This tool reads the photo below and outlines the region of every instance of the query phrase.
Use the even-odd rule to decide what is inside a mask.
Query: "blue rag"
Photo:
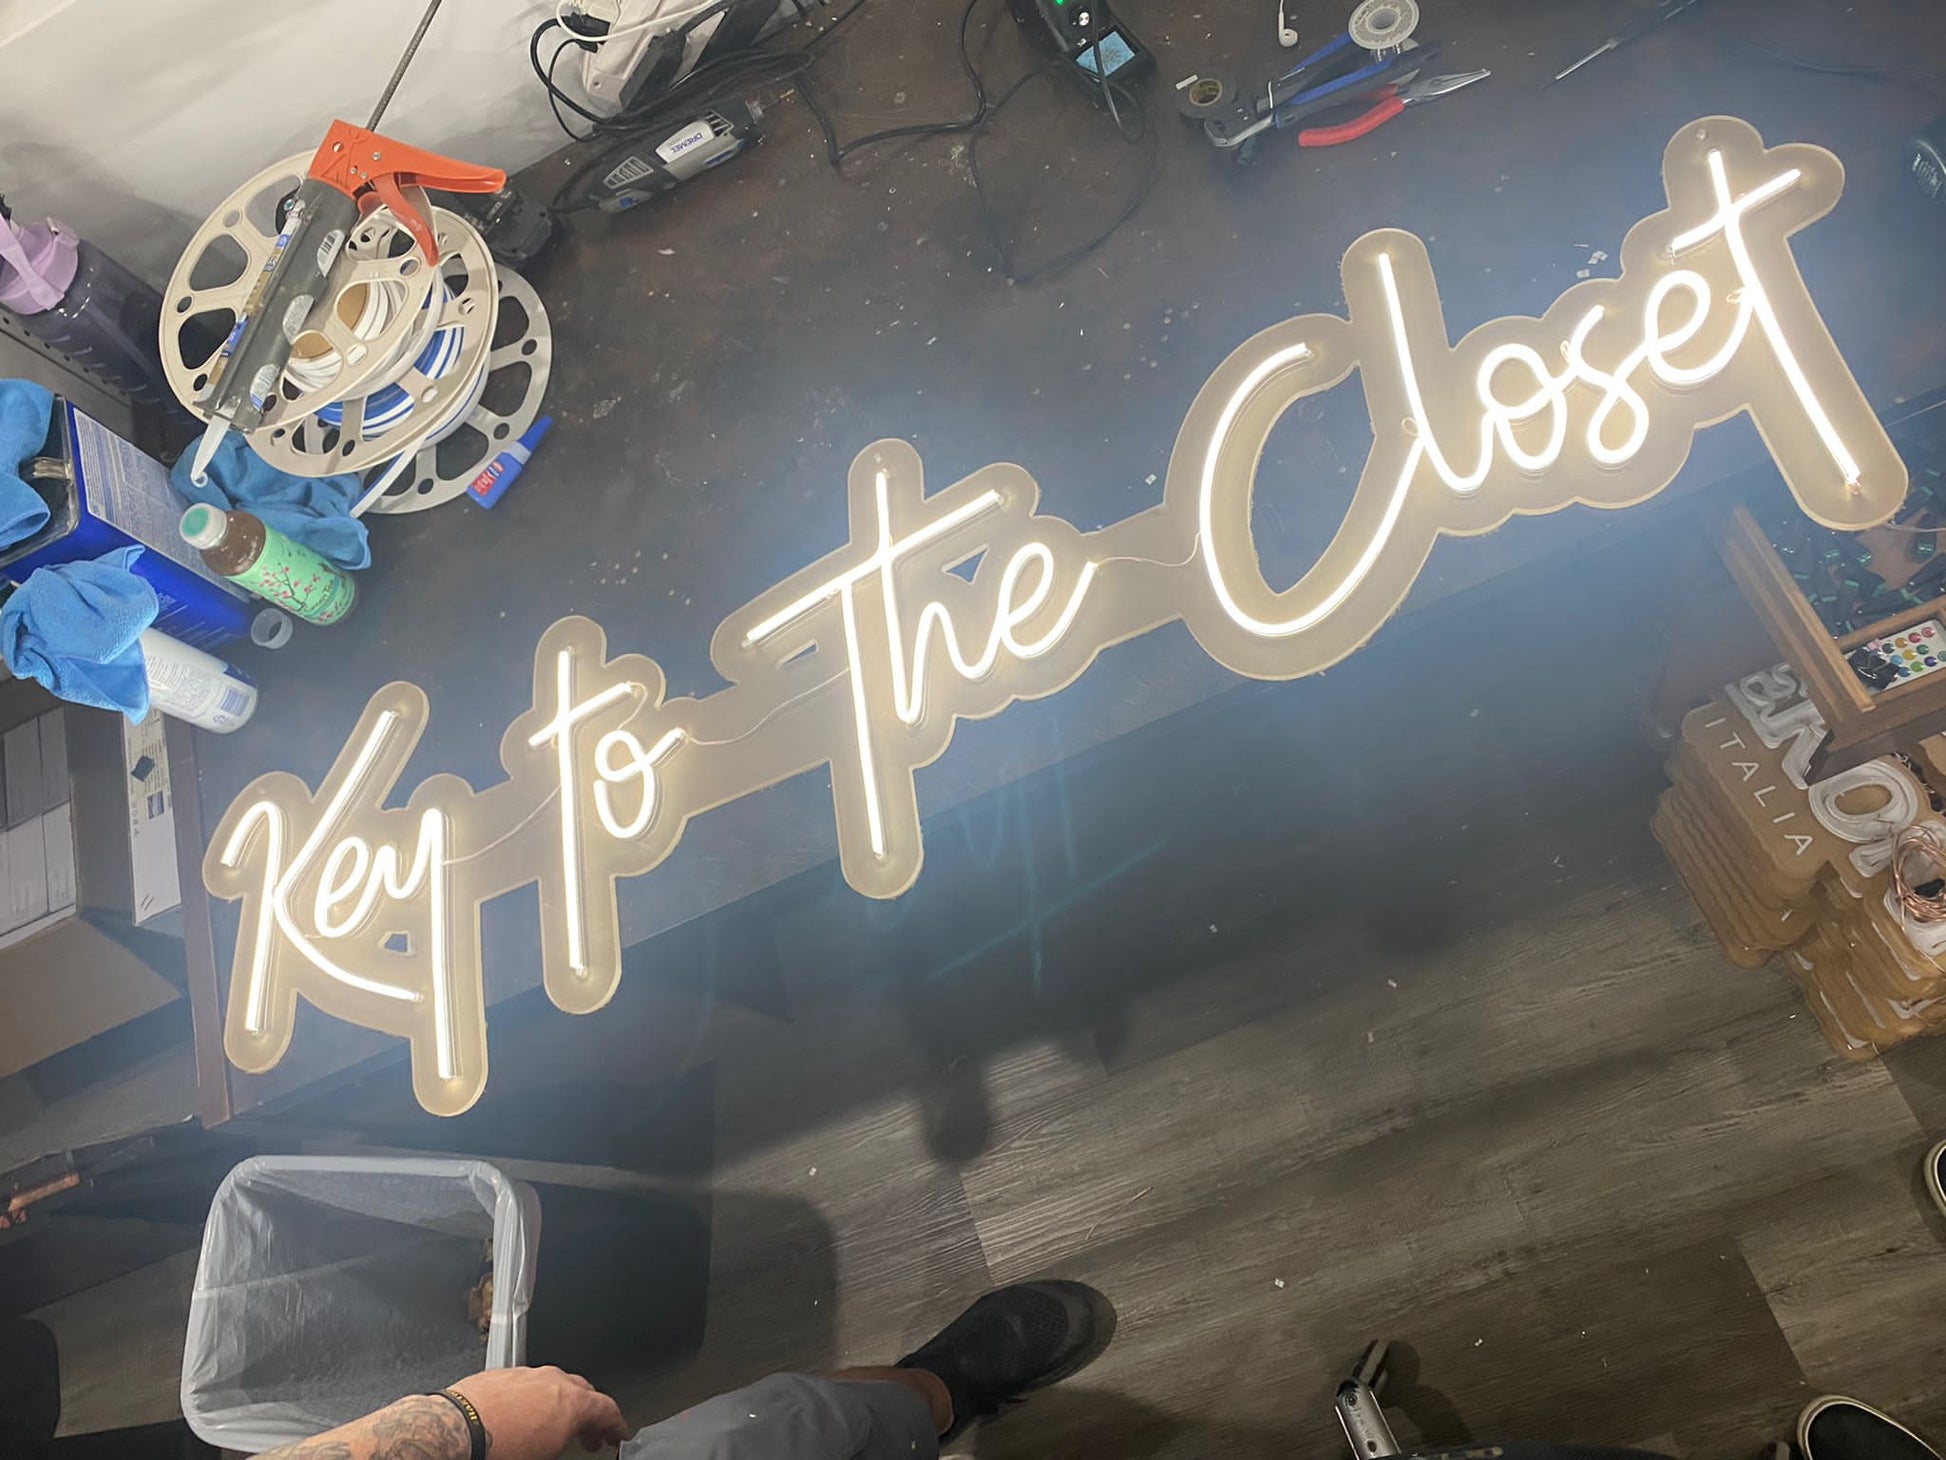
[[[159,602],[152,586],[129,569],[143,549],[137,545],[114,550],[94,561],[81,561],[36,569],[0,608],[0,655],[15,675],[37,682],[62,699],[81,705],[120,710],[136,723],[144,718],[150,706],[150,693],[139,636],[156,618]]]
[[[48,506],[17,472],[23,462],[41,452],[50,424],[53,394],[44,387],[24,380],[0,379],[0,551],[26,540],[46,525],[51,516]]]
[[[241,508],[252,513],[270,527],[345,569],[364,569],[371,561],[367,527],[348,511],[362,493],[361,479],[354,473],[312,478],[290,475],[271,466],[249,449],[243,437],[232,431],[222,442],[208,467],[208,485],[198,487],[189,475],[193,452],[185,452],[172,469],[171,478],[175,490],[187,500],[224,509]]]

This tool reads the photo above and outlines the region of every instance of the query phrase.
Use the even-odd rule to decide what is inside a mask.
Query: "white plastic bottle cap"
[[[256,614],[251,624],[250,637],[253,644],[266,649],[279,649],[291,640],[293,632],[293,623],[289,615],[274,606],[266,606]]]
[[[180,522],[181,537],[191,545],[206,549],[220,544],[227,536],[228,526],[226,514],[205,504],[195,504],[186,509]]]

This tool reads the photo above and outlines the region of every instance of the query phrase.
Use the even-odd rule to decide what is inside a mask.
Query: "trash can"
[[[212,1203],[190,1306],[181,1391],[183,1413],[198,1436],[211,1444],[253,1453],[313,1436],[415,1392],[434,1390],[484,1368],[551,1363],[588,1376],[598,1386],[687,1362],[700,1344],[707,1297],[710,1229],[707,1206],[623,1172],[593,1167],[533,1167],[535,1181],[518,1180],[487,1161],[432,1157],[265,1157],[246,1159],[225,1178]]]
[[[208,1443],[252,1454],[313,1436],[415,1392],[433,1391],[473,1371],[522,1363],[540,1217],[537,1193],[486,1162],[439,1158],[259,1157],[242,1162],[223,1180],[212,1203],[190,1306],[181,1389],[183,1414],[196,1434]],[[492,1283],[486,1333],[468,1312],[468,1295],[479,1291],[490,1247]]]

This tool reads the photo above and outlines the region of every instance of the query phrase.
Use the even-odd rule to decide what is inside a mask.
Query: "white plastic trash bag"
[[[190,1306],[181,1388],[182,1412],[196,1435],[211,1444],[253,1454],[321,1433],[413,1393],[439,1389],[472,1372],[522,1363],[540,1227],[540,1207],[535,1190],[486,1162],[437,1158],[261,1157],[244,1161],[228,1174],[213,1199]],[[468,1317],[466,1295],[479,1281],[486,1240],[492,1241],[493,1294],[487,1335]]]

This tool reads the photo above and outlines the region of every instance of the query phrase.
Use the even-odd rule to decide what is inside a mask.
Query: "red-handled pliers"
[[[1418,79],[1405,85],[1386,85],[1369,94],[1378,102],[1353,119],[1333,125],[1305,129],[1298,133],[1297,142],[1300,147],[1323,147],[1343,144],[1365,137],[1401,113],[1407,106],[1443,96],[1488,77],[1491,71],[1482,69]]]

